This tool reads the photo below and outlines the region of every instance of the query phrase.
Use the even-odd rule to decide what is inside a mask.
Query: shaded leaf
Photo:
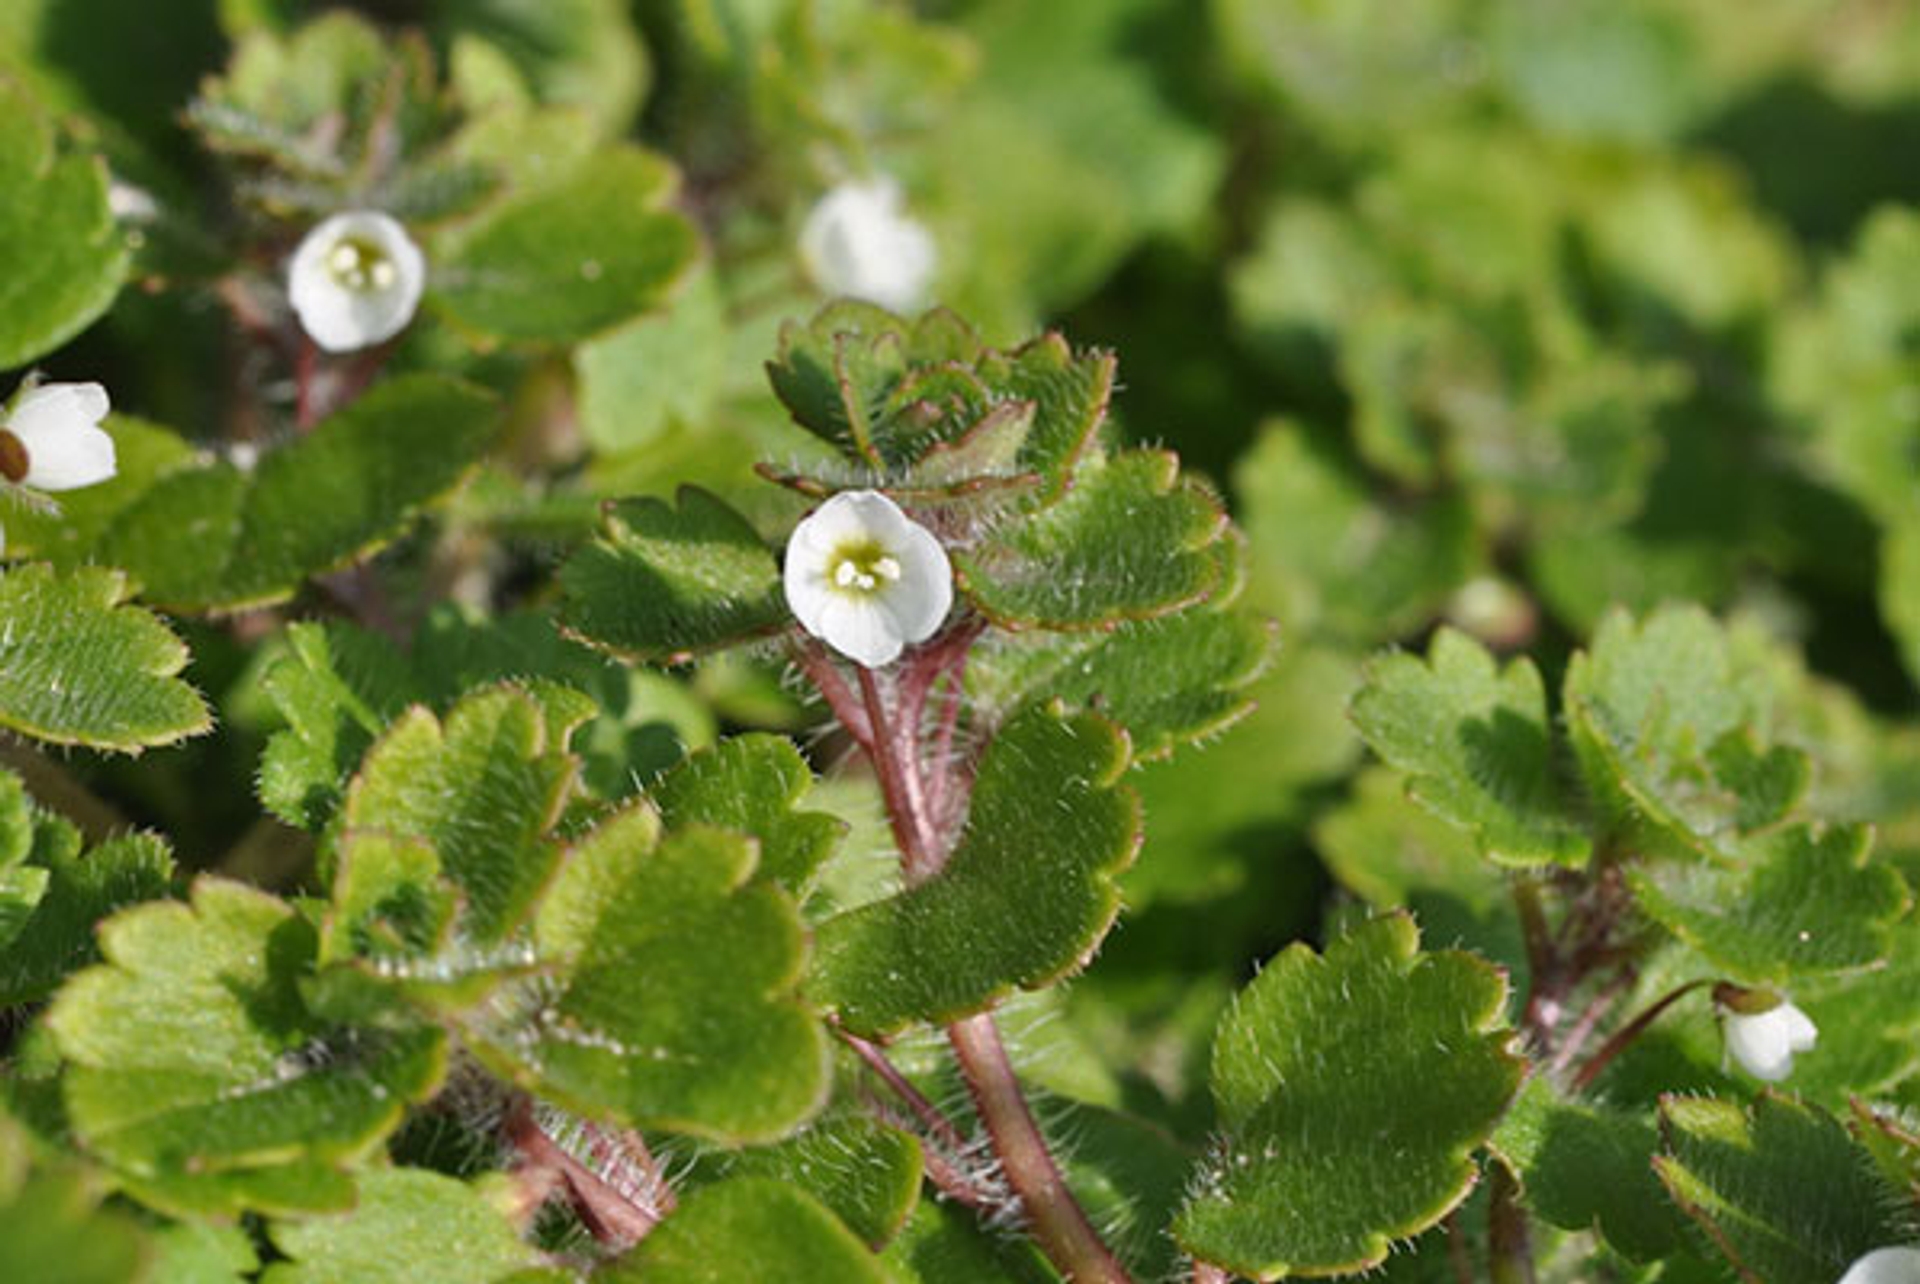
[[[289,1259],[270,1266],[261,1279],[264,1284],[501,1284],[516,1272],[540,1265],[543,1259],[478,1191],[451,1177],[419,1169],[393,1168],[366,1172],[357,1180],[358,1205],[350,1212],[271,1224],[272,1243]]]
[[[771,1146],[740,1151],[725,1165],[728,1177],[757,1176],[781,1181],[806,1192],[828,1209],[877,1253],[898,1234],[919,1201],[923,1169],[921,1144],[913,1135],[857,1115],[823,1120],[794,1137]]]
[[[151,835],[131,834],[108,840],[81,856],[78,834],[63,822],[40,819],[31,853],[23,864],[7,871],[17,882],[42,885],[28,914],[0,950],[0,1007],[43,1000],[71,974],[96,959],[95,925],[122,907],[165,897],[171,890],[174,862],[165,844]]]
[[[678,181],[668,162],[636,148],[614,147],[603,151],[562,181],[508,201],[449,238],[434,260],[429,292],[458,322],[502,339],[567,343],[593,336],[661,302],[698,256],[698,236],[688,219],[666,207]]]
[[[888,1274],[866,1247],[835,1217],[811,1197],[796,1188],[767,1178],[741,1177],[698,1190],[685,1199],[677,1211],[628,1254],[593,1274],[594,1284],[702,1284],[722,1280],[830,1280],[840,1284],[889,1284]]]

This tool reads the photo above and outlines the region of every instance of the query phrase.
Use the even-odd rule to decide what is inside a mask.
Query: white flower
[[[424,288],[426,271],[424,256],[399,222],[378,211],[352,211],[330,216],[308,232],[290,260],[288,279],[289,298],[303,328],[323,350],[346,352],[375,345],[401,332],[413,317]]]
[[[1723,1015],[1725,1045],[1733,1060],[1747,1073],[1766,1082],[1780,1082],[1790,1073],[1794,1054],[1811,1050],[1817,1040],[1817,1027],[1801,1009],[1784,999],[1775,1006],[1752,1014],[1727,1009]]]
[[[98,425],[110,409],[108,395],[99,383],[47,383],[26,389],[16,399],[0,432],[0,476],[10,483],[42,491],[62,491],[91,485],[110,479],[116,471],[114,440]]]
[[[827,292],[873,302],[894,311],[912,310],[923,302],[935,265],[935,244],[925,227],[902,211],[902,190],[893,179],[881,177],[870,180],[843,183],[829,191],[810,211],[800,235],[800,251],[809,274]]]
[[[1920,1284],[1920,1249],[1908,1247],[1888,1247],[1873,1250],[1856,1260],[1836,1284]]]
[[[938,629],[952,605],[952,572],[945,550],[931,533],[907,517],[889,498],[872,490],[838,493],[799,523],[786,545],[784,589],[790,608],[805,630],[864,667],[875,668],[893,661],[906,645],[924,641]]]

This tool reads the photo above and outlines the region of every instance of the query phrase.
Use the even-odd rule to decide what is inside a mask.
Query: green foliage
[[[1256,1279],[1274,1279],[1290,1273],[1351,1273],[1384,1261],[1392,1241],[1432,1226],[1466,1196],[1476,1176],[1471,1152],[1486,1141],[1521,1081],[1522,1067],[1500,1022],[1507,995],[1499,972],[1461,952],[1422,953],[1412,919],[1396,914],[1366,924],[1319,955],[1298,944],[1280,955],[1239,997],[1216,1034],[1210,1080],[1222,1133],[1174,1227],[1181,1244],[1202,1259]],[[1390,1170],[1378,1162],[1383,1150],[1394,1157]]]
[[[503,1071],[584,1113],[738,1142],[779,1137],[816,1109],[826,1088],[826,1053],[823,1030],[793,998],[805,961],[805,939],[791,899],[772,884],[755,881],[756,847],[745,836],[697,825],[661,837],[655,812],[638,805],[610,818],[572,845],[535,922],[534,939],[541,959],[565,965],[565,980],[550,993],[534,988],[525,1011],[476,1019],[476,1050]]]
[[[518,1273],[541,1264],[541,1257],[487,1201],[483,1193],[445,1176],[422,1170],[397,1168],[365,1174],[357,1184],[357,1204],[351,1211],[296,1221],[276,1221],[270,1230],[274,1244],[289,1260],[272,1265],[261,1278],[264,1284],[464,1284],[534,1278]],[[393,1250],[395,1244],[407,1244],[411,1250],[404,1261]]]
[[[1590,851],[1555,777],[1544,691],[1538,671],[1524,658],[1500,671],[1484,648],[1458,632],[1443,629],[1433,641],[1428,664],[1402,655],[1378,660],[1353,705],[1354,720],[1383,760],[1408,774],[1412,796],[1471,832],[1487,857],[1503,865],[1582,864]]]
[[[1906,1237],[1893,1211],[1892,1191],[1872,1169],[1866,1154],[1839,1123],[1815,1107],[1764,1092],[1749,1111],[1732,1102],[1674,1097],[1661,1103],[1661,1122],[1669,1153],[1654,1160],[1657,1173],[1677,1202],[1744,1277],[1793,1284],[1837,1279],[1854,1260],[1871,1250],[1902,1242]]]
[[[120,1284],[138,1277],[151,1255],[136,1223],[118,1211],[103,1212],[96,1209],[102,1192],[79,1171],[36,1169],[27,1133],[10,1117],[0,1116],[0,1269],[9,1279],[70,1281],[74,1284]]]
[[[898,1235],[918,1204],[923,1175],[922,1144],[909,1133],[856,1116],[821,1121],[800,1134],[774,1146],[743,1151],[728,1167],[729,1176],[761,1176],[779,1180],[804,1189],[874,1250],[882,1249]]]
[[[1037,988],[1083,967],[1120,908],[1116,878],[1132,860],[1140,838],[1138,799],[1117,782],[1128,764],[1126,744],[1111,725],[1096,717],[1036,707],[1015,718],[994,739],[979,767],[965,828],[942,870],[924,883],[832,917],[817,927],[817,952],[808,991],[815,1000],[835,1010],[844,1026],[864,1034],[895,1032],[914,1021],[945,1022],[986,1009],[1018,987]],[[980,925],[992,924],[992,934],[982,939]]]
[[[661,301],[698,253],[695,230],[685,218],[666,210],[675,186],[673,170],[660,159],[637,150],[615,149],[604,152],[577,175],[499,206],[445,242],[432,276],[434,294],[455,321],[487,336],[520,341],[573,342],[598,334]]]
[[[0,79],[0,115],[9,125],[0,135],[0,275],[0,369],[21,366],[60,346],[99,317],[111,304],[127,274],[130,254],[108,208],[106,168],[97,157],[62,148],[39,104],[19,85]]]
[[[846,830],[845,823],[824,812],[796,810],[813,781],[810,770],[790,741],[774,736],[743,734],[687,758],[649,787],[648,793],[669,829],[699,824],[731,829],[755,839],[759,850],[757,876],[768,877],[795,895],[803,892]]]
[[[702,1189],[690,1196],[678,1212],[634,1251],[594,1276],[607,1284],[633,1281],[688,1284],[717,1279],[840,1279],[852,1284],[885,1284],[889,1276],[859,1240],[822,1205],[798,1189],[765,1178],[741,1177]]]
[[[199,694],[177,676],[189,659],[184,645],[155,615],[124,602],[127,580],[119,571],[85,566],[64,572],[41,563],[0,570],[0,726],[43,741],[131,752],[206,732],[212,720]]]
[[[67,566],[98,562],[126,568],[144,596],[186,611],[231,611],[284,600],[309,577],[359,561],[400,535],[420,511],[459,482],[499,428],[497,406],[484,390],[439,376],[417,375],[384,384],[293,442],[266,452],[249,468],[154,441],[155,429],[123,425],[120,436],[137,441],[139,466],[85,496],[86,529],[93,537],[82,545],[69,530],[59,542],[25,545]]]
[[[342,1166],[375,1145],[399,1123],[405,1104],[430,1094],[445,1072],[445,1039],[439,1030],[336,1031],[307,1010],[297,985],[318,947],[313,929],[282,901],[242,885],[203,876],[193,887],[191,905],[168,901],[126,910],[107,922],[100,939],[106,962],[79,975],[62,990],[47,1018],[63,1055],[73,1064],[65,1079],[66,1107],[77,1137],[149,1200],[162,1207],[206,1212],[330,1208],[352,1201],[352,1187],[337,1175]]]
[[[674,506],[652,499],[627,500],[607,507],[603,535],[574,554],[559,576],[568,599],[561,619],[570,633],[581,641],[635,661],[674,662],[775,629],[787,620],[776,563],[751,526],[721,500],[696,487],[683,487]]]

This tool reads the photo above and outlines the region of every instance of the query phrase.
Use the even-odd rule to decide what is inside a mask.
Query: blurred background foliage
[[[735,658],[674,676],[621,672],[567,646],[540,624],[552,566],[591,530],[600,499],[700,481],[776,532],[799,504],[750,471],[804,450],[764,379],[779,325],[821,303],[794,248],[807,209],[841,178],[891,174],[938,243],[936,297],[1006,344],[1047,326],[1120,353],[1117,433],[1171,447],[1228,493],[1249,540],[1250,598],[1278,622],[1279,651],[1251,716],[1204,749],[1140,769],[1150,837],[1127,886],[1130,912],[1051,1030],[1034,1072],[1064,1094],[1190,1125],[1203,1118],[1206,1033],[1253,961],[1361,903],[1416,905],[1431,947],[1462,941],[1511,962],[1517,936],[1497,882],[1364,757],[1345,710],[1364,657],[1385,644],[1417,645],[1443,620],[1557,674],[1608,606],[1693,600],[1770,638],[1819,751],[1824,814],[1875,820],[1896,863],[1920,865],[1920,7],[1873,0],[937,0],[392,0],[355,7],[384,30],[419,29],[427,43],[290,42],[325,6],[276,0],[0,0],[0,65],[159,210],[130,224],[136,277],[109,315],[41,365],[52,378],[105,380],[119,408],[207,443],[284,433],[292,392],[236,334],[218,289],[228,255],[192,230],[241,228],[262,207],[287,220],[325,197],[246,174],[246,122],[322,100],[352,59],[427,57],[445,164],[405,191],[424,226],[461,207],[472,164],[528,184],[617,139],[670,158],[703,248],[661,306],[575,342],[479,341],[447,311],[411,330],[393,366],[453,370],[499,391],[509,408],[508,435],[446,512],[384,555],[380,571],[433,659],[417,663],[438,691],[518,671],[564,674],[607,710],[586,735],[589,776],[607,795],[729,728],[810,725],[774,668]],[[173,834],[184,862],[274,881],[300,868],[249,787],[276,713],[258,678],[286,643],[240,620],[188,624],[196,681],[219,705],[220,733],[137,764],[77,756],[54,766],[126,817]],[[873,801],[849,780],[827,787],[871,833]],[[312,591],[286,612],[326,613]]]

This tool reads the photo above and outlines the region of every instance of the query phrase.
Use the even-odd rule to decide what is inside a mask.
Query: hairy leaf
[[[1872,1249],[1905,1242],[1909,1237],[1893,1213],[1892,1189],[1874,1170],[1867,1154],[1838,1122],[1817,1108],[1770,1092],[1763,1092],[1749,1111],[1736,1103],[1703,1098],[1669,1097],[1661,1103],[1661,1122],[1669,1153],[1654,1159],[1656,1172],[1680,1207],[1699,1224],[1714,1247],[1734,1266],[1743,1280],[1773,1284],[1833,1284],[1854,1260]]]
[[[688,757],[649,787],[648,794],[670,830],[694,823],[732,830],[754,838],[759,844],[758,875],[770,878],[795,895],[803,894],[813,875],[847,829],[844,822],[824,812],[796,810],[813,781],[811,770],[790,741],[774,735],[755,734],[732,737]]]
[[[1522,1064],[1500,1022],[1507,996],[1503,975],[1477,958],[1458,952],[1422,953],[1412,919],[1403,914],[1372,920],[1318,955],[1302,944],[1285,950],[1240,996],[1215,1035],[1211,1082],[1222,1133],[1173,1229],[1182,1246],[1200,1258],[1263,1281],[1291,1273],[1353,1273],[1384,1261],[1391,1243],[1433,1225],[1465,1196],[1476,1179],[1472,1151],[1487,1140],[1521,1082]]]
[[[208,709],[194,689],[176,676],[189,660],[186,648],[159,618],[122,601],[128,585],[120,572],[90,567],[61,571],[40,563],[0,571],[0,726],[53,743],[131,752],[200,734],[212,725]]]
[[[1131,451],[1077,474],[1071,491],[1053,505],[995,531],[977,546],[953,551],[952,558],[961,591],[990,620],[1009,628],[1094,629],[1163,615],[1200,601],[1222,586],[1225,568],[1211,548],[1225,533],[1226,519],[1215,498],[1196,484],[1179,478],[1176,458],[1163,452]]]
[[[886,1270],[851,1231],[815,1200],[797,1188],[765,1178],[741,1177],[696,1191],[634,1250],[594,1275],[595,1284],[701,1284],[721,1280],[830,1280],[845,1284],[890,1284]]]
[[[964,830],[940,874],[889,898],[852,909],[820,924],[810,994],[859,1034],[885,1034],[918,1022],[944,1023],[985,1009],[1017,988],[1038,988],[1085,965],[1120,907],[1117,877],[1133,859],[1140,838],[1137,797],[1117,783],[1129,763],[1126,740],[1105,720],[1036,706],[1010,721],[988,748],[979,769]]]
[[[726,646],[779,628],[788,618],[775,557],[744,518],[709,492],[690,486],[679,489],[676,506],[654,499],[630,499],[608,506],[603,535],[574,554],[561,570],[559,579],[566,597],[561,619],[569,632],[583,642],[631,660],[646,662],[681,662],[700,652]]]
[[[1485,648],[1466,635],[1446,627],[1434,637],[1428,661],[1393,654],[1375,662],[1352,706],[1354,720],[1377,754],[1407,775],[1410,794],[1436,813],[1471,833],[1487,858],[1506,865],[1584,864],[1591,847],[1554,774],[1555,753],[1540,675],[1529,660],[1516,660],[1501,671]]]
[[[193,885],[191,905],[168,901],[124,910],[101,927],[101,947],[107,961],[75,977],[58,994],[47,1018],[62,1054],[72,1062],[64,1087],[72,1128],[89,1149],[109,1162],[153,1204],[204,1213],[337,1206],[345,1191],[324,1175],[366,1153],[397,1125],[406,1104],[430,1094],[444,1074],[445,1037],[438,1029],[350,1030],[329,1028],[306,1011],[297,984],[313,962],[316,945],[313,929],[281,900],[242,885],[204,876]]]
[[[1887,957],[1893,925],[1912,901],[1901,875],[1888,865],[1870,862],[1871,834],[1861,826],[1832,826],[1823,831],[1797,826],[1744,840],[1734,850],[1739,866],[1685,862],[1656,862],[1635,867],[1627,874],[1642,911],[1692,945],[1731,977],[1752,983],[1783,982],[1794,976],[1867,968]]]
[[[900,1231],[919,1201],[923,1169],[921,1143],[911,1134],[855,1114],[821,1121],[794,1137],[769,1147],[739,1151],[726,1165],[726,1175],[768,1177],[799,1188],[824,1205],[876,1252],[884,1248]]]
[[[816,1110],[827,1088],[823,1029],[794,996],[805,959],[805,940],[793,901],[773,883],[755,880],[755,847],[745,836],[693,825],[661,840],[654,811],[638,804],[606,820],[572,846],[534,927],[539,957],[563,979],[527,990],[523,1010],[500,1004],[472,1019],[479,1052],[504,1073],[585,1115],[735,1141],[773,1139]]]

